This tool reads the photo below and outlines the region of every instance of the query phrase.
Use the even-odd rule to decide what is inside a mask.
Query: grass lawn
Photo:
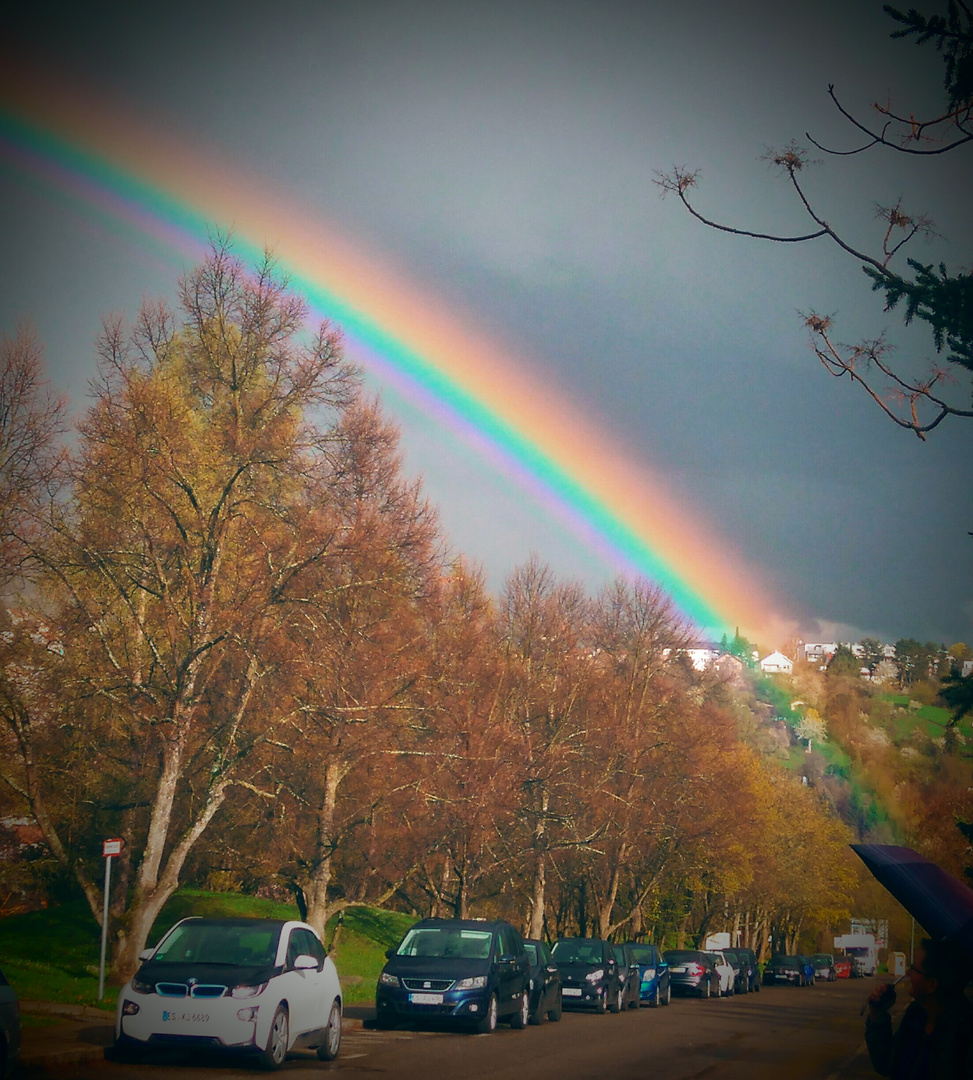
[[[92,1005],[114,1010],[118,989],[106,985],[104,1000],[98,1001],[100,929],[83,901],[74,901],[63,905],[0,920],[0,963],[7,978],[21,999]],[[340,926],[332,919],[324,936],[341,978],[346,1004],[372,1002],[376,981],[385,959],[385,950],[397,943],[414,920],[411,916],[365,907],[347,908]],[[153,945],[170,926],[187,915],[299,918],[295,906],[245,896],[185,889],[175,894],[161,911],[148,942]]]
[[[884,699],[902,710],[893,714],[889,722],[890,733],[895,740],[920,740],[925,737],[933,740],[942,738],[951,715],[950,710],[932,705],[923,705],[916,709],[909,709],[910,698],[906,695],[884,695]],[[959,746],[960,755],[966,757],[973,756],[973,716],[966,716],[957,726],[957,730],[966,742]]]

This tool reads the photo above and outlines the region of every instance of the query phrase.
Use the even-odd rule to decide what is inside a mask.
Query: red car
[[[835,959],[834,966],[836,977],[840,979],[846,979],[851,977],[851,961],[847,959]]]

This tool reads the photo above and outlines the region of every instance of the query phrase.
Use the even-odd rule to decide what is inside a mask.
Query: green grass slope
[[[63,905],[0,920],[0,966],[22,1000],[40,1000],[60,1003],[98,1005],[113,1010],[118,989],[106,986],[104,1000],[98,1001],[100,929],[83,900]],[[341,978],[346,1004],[372,1002],[377,978],[385,959],[385,950],[397,943],[414,920],[411,916],[369,907],[347,908],[340,923],[332,919],[324,936]],[[189,915],[299,918],[296,906],[241,895],[184,889],[176,893],[164,907],[148,940],[153,945],[172,924]]]

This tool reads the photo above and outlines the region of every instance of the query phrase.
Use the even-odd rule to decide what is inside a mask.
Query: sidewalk
[[[20,1056],[21,1068],[28,1077],[32,1071],[43,1072],[52,1069],[103,1060],[104,1049],[112,1045],[114,1037],[114,1012],[88,1006],[51,1003],[25,1000],[20,1002],[21,1015],[50,1018],[56,1022],[39,1026],[23,1025]],[[346,1008],[343,1019],[343,1031],[362,1028],[364,1021],[374,1015],[374,1007],[350,1005]]]
[[[114,1031],[114,1012],[86,1006],[24,1000],[20,1002],[21,1016],[49,1018],[55,1021],[37,1026],[28,1023],[22,1027],[20,1059],[22,1068],[28,1075],[32,1069],[45,1070],[102,1060],[104,1048],[112,1044]]]

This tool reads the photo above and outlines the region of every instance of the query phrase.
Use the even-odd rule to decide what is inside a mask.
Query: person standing
[[[879,1074],[897,1080],[973,1080],[973,1005],[963,992],[971,973],[970,963],[959,949],[940,940],[924,939],[907,974],[911,999],[894,1034],[889,1012],[896,999],[895,990],[887,983],[877,986],[869,997],[865,1039],[872,1065]]]

